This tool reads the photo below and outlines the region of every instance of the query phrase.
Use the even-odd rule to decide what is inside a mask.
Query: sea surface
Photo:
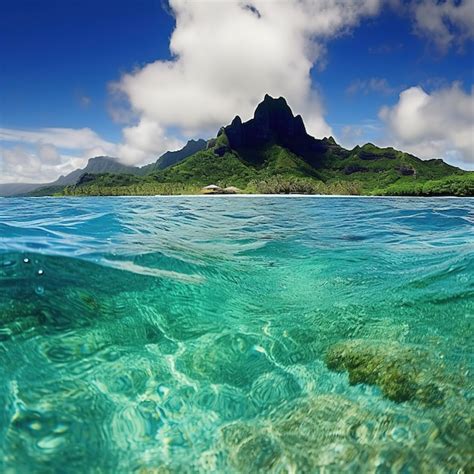
[[[60,198],[0,199],[0,473],[189,473],[193,472],[355,473],[473,473],[473,433],[474,199],[436,198],[208,197]]]

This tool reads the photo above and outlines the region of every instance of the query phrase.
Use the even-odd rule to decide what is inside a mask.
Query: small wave
[[[166,278],[184,282],[197,284],[203,282],[205,278],[200,275],[188,275],[176,272],[141,266],[129,261],[124,261],[110,260],[103,258],[98,261],[104,265],[113,268],[130,272],[136,274],[161,278]]]

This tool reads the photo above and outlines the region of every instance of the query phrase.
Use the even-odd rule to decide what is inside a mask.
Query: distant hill
[[[100,156],[89,159],[85,168],[75,170],[65,176],[61,176],[53,182],[47,183],[10,183],[0,184],[0,196],[29,195],[49,195],[52,191],[56,192],[61,190],[64,186],[76,184],[82,175],[86,173],[92,174],[111,173],[115,173],[140,174],[140,168],[126,165],[119,162],[117,158],[105,156]]]
[[[207,142],[203,140],[191,141],[180,151],[166,153],[154,163],[140,169],[129,167],[115,171],[108,167],[79,170],[73,183],[62,188],[53,187],[47,192],[71,195],[130,195],[198,193],[204,185],[215,184],[221,187],[236,186],[245,192],[276,193],[348,194],[381,195],[474,195],[474,174],[449,165],[440,159],[424,160],[390,147],[381,148],[370,143],[348,150],[342,147],[331,137],[317,139],[307,133],[301,115],[294,116],[285,99],[281,97],[276,99],[267,95],[257,107],[253,118],[244,123],[237,115],[230,124],[220,129],[216,137]]]
[[[192,155],[206,148],[207,142],[201,138],[197,140],[189,140],[185,146],[181,149],[176,151],[169,151],[160,156],[156,162],[148,165],[146,165],[141,168],[142,174],[147,174],[159,170],[164,169],[168,167],[176,164],[182,161]]]
[[[75,170],[65,176],[61,176],[53,182],[47,183],[10,183],[0,184],[0,196],[30,195],[33,196],[50,195],[61,191],[65,186],[77,184],[82,176],[86,174],[91,175],[108,173],[117,174],[145,175],[154,171],[166,168],[180,162],[195,153],[205,148],[208,143],[202,139],[191,140],[181,149],[174,151],[169,151],[160,156],[156,162],[140,167],[128,166],[121,163],[118,158],[103,156],[94,157],[89,159],[86,167]]]
[[[131,174],[140,174],[140,168],[126,165],[119,162],[117,158],[105,156],[97,156],[99,157],[90,158],[84,168],[75,170],[65,176],[61,176],[55,181],[48,183],[32,183],[24,184],[20,183],[14,184],[15,183],[0,184],[0,196],[9,196],[20,195],[37,196],[50,195],[56,193],[61,192],[64,187],[70,185],[75,185],[83,174],[100,174],[104,173]]]
[[[123,165],[117,158],[106,156],[97,156],[99,157],[90,158],[85,168],[75,170],[65,176],[61,176],[55,181],[49,184],[51,186],[63,186],[75,184],[83,174],[87,173],[94,174],[108,173],[127,174],[140,174],[140,168],[132,166]]]

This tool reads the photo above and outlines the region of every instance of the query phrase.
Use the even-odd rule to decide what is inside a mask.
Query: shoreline
[[[453,195],[447,196],[407,196],[373,195],[345,195],[323,194],[165,194],[161,195],[88,195],[66,196],[0,196],[0,199],[50,199],[65,198],[69,199],[98,198],[207,198],[269,198],[343,198],[358,199],[362,198],[373,199],[453,199],[474,199],[474,196],[457,196]]]

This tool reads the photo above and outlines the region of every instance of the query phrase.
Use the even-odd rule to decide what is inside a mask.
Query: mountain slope
[[[65,176],[61,176],[55,181],[48,183],[10,183],[0,184],[0,196],[30,195],[34,196],[49,195],[56,192],[61,191],[64,186],[71,185],[75,185],[83,174],[100,174],[104,173],[127,174],[140,174],[140,168],[126,165],[119,162],[118,159],[106,156],[99,156],[89,159],[87,164],[84,168],[74,170]]]
[[[197,140],[189,140],[185,146],[179,150],[173,151],[168,151],[159,157],[157,161],[148,165],[143,166],[141,169],[141,174],[147,174],[176,164],[198,152],[206,148],[207,142],[201,138]]]
[[[55,182],[48,184],[51,186],[64,186],[74,184],[76,184],[80,177],[85,173],[96,174],[106,173],[129,174],[140,174],[140,168],[132,166],[128,166],[121,163],[116,158],[105,156],[97,156],[99,157],[90,158],[85,168],[75,170],[65,176],[61,176]]]
[[[114,185],[120,181],[118,177],[97,175],[84,183],[66,191],[72,194],[91,194],[95,192],[103,194],[154,194],[167,193],[175,187],[181,189],[189,188],[187,192],[198,192],[200,187],[213,183],[222,186],[237,186],[249,192],[295,192],[349,194],[474,194],[474,174],[449,165],[440,160],[423,161],[412,155],[390,148],[380,148],[370,143],[347,150],[337,144],[333,138],[316,139],[307,133],[301,116],[294,116],[284,98],[274,99],[267,95],[258,106],[253,118],[243,123],[238,116],[228,126],[221,128],[216,138],[208,141],[206,149],[198,152],[174,165],[158,169],[130,184]]]
[[[154,171],[166,168],[180,162],[199,151],[206,148],[207,142],[201,138],[197,140],[189,140],[187,144],[181,149],[174,151],[169,151],[160,156],[157,161],[141,167],[129,166],[123,164],[116,158],[105,156],[94,157],[89,159],[86,167],[75,170],[65,176],[61,176],[53,182],[47,183],[8,183],[0,184],[0,196],[28,195],[37,196],[54,194],[61,191],[63,187],[77,184],[84,174],[90,175],[110,173],[111,174],[121,174],[146,175]]]

